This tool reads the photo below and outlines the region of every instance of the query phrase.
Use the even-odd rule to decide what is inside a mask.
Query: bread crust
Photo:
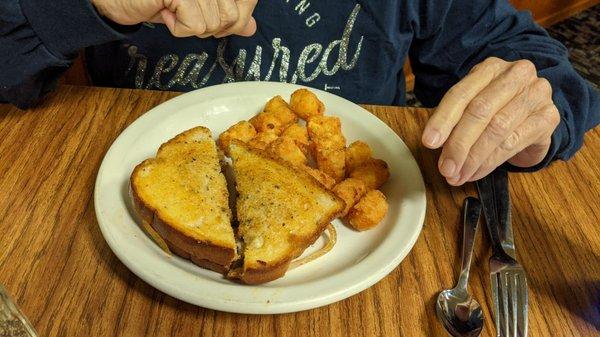
[[[284,276],[288,269],[292,259],[287,259],[277,264],[273,265],[267,265],[263,268],[257,269],[249,268],[242,272],[237,278],[241,282],[252,285],[255,284],[260,284],[275,280]]]
[[[191,260],[195,265],[221,273],[226,273],[236,256],[235,249],[218,246],[209,242],[199,241],[186,235],[164,221],[160,218],[155,209],[145,203],[140,197],[133,182],[133,178],[143,166],[145,162],[141,162],[134,170],[130,178],[130,189],[135,211],[143,221],[149,224],[163,239],[171,251],[180,257]]]
[[[268,282],[283,277],[288,270],[292,261],[302,255],[305,249],[299,249],[292,257],[279,262],[273,265],[265,265],[265,267],[259,269],[255,268],[247,268],[241,275],[237,277],[240,281],[246,284],[259,284]],[[321,235],[329,223],[327,221],[324,226],[309,239],[303,242],[304,247],[307,247],[313,244]],[[334,216],[330,221],[334,219]]]

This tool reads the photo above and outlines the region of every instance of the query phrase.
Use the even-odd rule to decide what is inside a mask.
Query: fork
[[[502,169],[498,169],[476,183],[483,208],[489,235],[492,245],[492,255],[489,261],[495,324],[497,337],[526,337],[528,328],[527,319],[528,300],[527,278],[523,267],[516,260],[511,220],[510,201],[508,186],[508,173]]]

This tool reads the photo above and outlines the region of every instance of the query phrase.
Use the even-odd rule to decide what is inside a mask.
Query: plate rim
[[[224,84],[216,85],[191,91],[165,101],[155,106],[141,115],[123,129],[110,145],[103,158],[98,171],[94,187],[94,210],[98,224],[104,238],[111,250],[124,265],[138,277],[160,291],[188,303],[210,309],[234,313],[255,314],[272,314],[296,312],[324,306],[345,299],[371,287],[392,272],[404,259],[413,248],[422,230],[426,212],[426,189],[420,168],[415,158],[399,135],[384,122],[369,111],[355,103],[334,94],[314,88],[294,84],[275,82],[235,82]],[[108,230],[106,223],[109,222],[99,211],[101,184],[107,166],[106,162],[115,150],[115,146],[126,132],[133,129],[138,124],[151,117],[172,104],[194,98],[199,95],[224,97],[219,91],[227,91],[236,88],[240,90],[256,89],[256,86],[264,86],[268,90],[272,87],[280,87],[279,90],[305,88],[309,89],[319,96],[326,95],[331,98],[340,99],[376,119],[380,126],[389,129],[398,139],[410,154],[409,163],[418,174],[417,185],[420,194],[415,202],[419,205],[418,221],[407,244],[400,250],[383,266],[374,273],[354,282],[348,287],[339,289],[335,292],[291,302],[272,302],[267,305],[263,302],[256,301],[252,302],[227,299],[219,301],[208,300],[204,301],[184,296],[184,293],[166,282],[150,276],[145,268],[131,260],[121,249]],[[253,287],[244,284],[243,287]],[[354,265],[359,266],[363,261]]]

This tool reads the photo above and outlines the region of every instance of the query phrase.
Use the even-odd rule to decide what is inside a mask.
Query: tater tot
[[[277,135],[281,135],[281,134],[286,127],[295,122],[293,120],[285,119],[281,116],[274,112],[262,112],[250,119],[250,123],[254,126],[257,132],[269,132],[273,133]]]
[[[228,155],[228,148],[232,140],[236,139],[246,143],[256,136],[257,132],[253,125],[246,121],[240,121],[232,126],[224,132],[220,134],[218,141],[220,148]]]
[[[268,145],[279,137],[275,134],[271,132],[259,132],[256,136],[249,141],[248,140],[248,145],[262,150],[266,149]]]
[[[280,135],[283,130],[283,126],[277,117],[273,113],[261,112],[255,116],[250,119],[250,123],[254,126],[257,132],[271,132],[277,134],[275,135]]]
[[[250,119],[250,123],[254,126],[257,132],[272,132],[278,135],[280,135],[288,126],[297,122],[298,118],[283,99],[281,96],[274,96],[265,106],[264,111]]]
[[[293,113],[288,104],[282,97],[278,95],[279,96],[275,96],[268,101],[265,106],[263,110],[263,111],[268,112],[277,112],[284,111],[284,114],[287,114],[287,112]]]
[[[307,161],[306,157],[299,147],[297,146],[295,141],[289,138],[284,137],[280,137],[267,146],[267,150],[271,155],[286,161],[296,166],[302,166],[306,165]]]
[[[307,129],[311,142],[311,148],[318,168],[332,177],[338,182],[344,179],[346,173],[345,166],[345,144],[346,142],[341,130],[341,123],[339,118],[330,116],[314,116],[308,122]]]
[[[318,169],[324,172],[333,178],[337,182],[342,181],[345,177],[345,152],[343,149],[333,150],[323,150],[317,149],[314,153],[315,158]]]
[[[347,172],[351,172],[357,167],[368,161],[372,157],[372,153],[371,149],[368,144],[364,142],[359,140],[354,142],[347,147],[346,151],[346,155],[345,159],[346,167]]]
[[[323,115],[325,109],[324,105],[317,97],[314,93],[306,89],[298,89],[291,95],[290,104],[291,109],[301,118],[305,120],[309,119],[313,116],[319,115]]]
[[[374,227],[382,221],[388,210],[388,204],[386,198],[382,192],[378,190],[372,190],[363,196],[350,210],[348,214],[344,219],[350,226],[359,231],[363,231]]]
[[[324,186],[329,189],[333,188],[336,182],[333,178],[329,176],[325,173],[317,169],[307,166],[303,166],[303,169],[310,175],[318,181]]]
[[[388,180],[390,175],[388,166],[386,162],[382,160],[378,159],[371,159],[354,169],[350,174],[350,177],[358,179],[364,182],[368,190],[373,190],[378,188],[384,184]]]
[[[316,149],[344,149],[346,145],[346,141],[342,132],[340,119],[338,117],[328,116],[315,116],[308,121],[307,128],[310,139],[313,142]]]
[[[353,178],[347,178],[332,188],[332,191],[345,202],[346,206],[342,213],[341,212],[340,217],[344,217],[349,211],[363,196],[367,191],[365,184],[360,180]]]
[[[305,153],[308,149],[309,144],[309,140],[307,128],[298,124],[292,124],[284,130],[281,136],[289,138],[294,140]]]

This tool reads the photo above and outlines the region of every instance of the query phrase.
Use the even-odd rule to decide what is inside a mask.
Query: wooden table
[[[42,336],[328,336],[446,336],[435,317],[434,302],[440,289],[451,287],[457,278],[458,254],[461,234],[460,208],[465,195],[474,194],[473,185],[454,189],[444,183],[436,170],[436,153],[419,145],[420,134],[429,114],[426,109],[367,106],[367,108],[393,128],[406,142],[420,165],[427,189],[427,214],[423,231],[412,251],[397,269],[372,288],[343,301],[318,309],[283,315],[239,315],[208,310],[179,301],[152,288],[128,270],[111,251],[101,235],[95,216],[92,196],[97,170],[105,152],[123,129],[150,108],[179,94],[166,92],[62,86],[34,110],[21,111],[8,105],[0,105],[0,280]],[[598,129],[588,133],[583,150],[571,161],[556,163],[549,169],[533,174],[513,174],[510,181],[513,204],[513,219],[518,258],[528,271],[530,291],[530,336],[591,336],[600,330],[600,206],[600,133]],[[470,283],[472,293],[482,304],[486,318],[484,336],[492,336],[488,266],[488,242],[479,238]]]

